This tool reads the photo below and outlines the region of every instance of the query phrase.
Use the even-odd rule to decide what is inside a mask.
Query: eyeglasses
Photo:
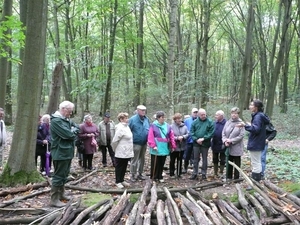
[[[194,111],[193,113],[198,113],[198,111]]]
[[[69,112],[67,113],[73,114],[71,113],[74,111],[69,108],[64,108]]]

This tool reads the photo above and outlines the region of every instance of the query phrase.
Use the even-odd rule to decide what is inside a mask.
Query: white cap
[[[193,108],[192,111],[192,113],[197,112],[198,112],[198,109],[197,108]]]
[[[138,104],[137,109],[142,110],[146,110],[146,107],[143,105],[139,105]]]

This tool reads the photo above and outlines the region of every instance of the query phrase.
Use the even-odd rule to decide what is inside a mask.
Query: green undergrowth
[[[95,193],[89,193],[85,194],[82,198],[82,204],[87,207],[94,205],[103,200],[110,199],[113,197],[111,195]]]

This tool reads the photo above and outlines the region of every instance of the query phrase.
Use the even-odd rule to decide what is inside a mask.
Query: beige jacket
[[[106,130],[106,126],[104,121],[101,121],[98,126],[100,135],[98,138],[98,143],[103,146],[107,146]],[[115,125],[113,121],[109,121],[110,126],[111,140],[114,138],[115,132]]]
[[[133,136],[128,124],[123,123],[119,123],[116,127],[116,132],[111,144],[113,149],[115,153],[115,157],[118,158],[131,158],[134,156],[133,147]]]

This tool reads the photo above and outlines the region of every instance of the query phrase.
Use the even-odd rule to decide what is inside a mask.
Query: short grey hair
[[[224,116],[225,113],[223,112],[225,111],[219,110],[216,112],[216,114]]]
[[[234,112],[238,113],[239,114],[240,113],[240,109],[238,107],[234,107],[231,109],[231,113]]]
[[[41,122],[43,122],[44,123],[47,118],[50,122],[50,115],[48,114],[44,114],[41,118]]]
[[[74,106],[74,103],[73,103],[69,101],[64,101],[60,103],[59,108],[61,110],[64,108],[72,108],[73,110]]]
[[[156,114],[156,119],[161,118],[159,117],[164,117],[165,115],[166,114],[162,111],[157,111]]]

